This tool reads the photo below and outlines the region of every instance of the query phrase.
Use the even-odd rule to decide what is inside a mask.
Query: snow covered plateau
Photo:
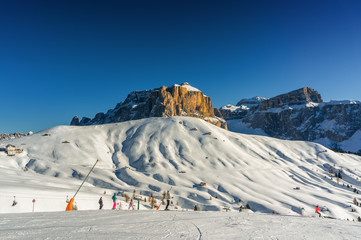
[[[23,151],[13,157],[0,150],[0,239],[116,239],[282,239],[357,239],[361,232],[361,223],[357,221],[361,214],[361,209],[354,201],[361,202],[361,156],[337,153],[317,143],[283,140],[262,136],[234,133],[215,126],[201,119],[186,117],[171,117],[167,118],[150,118],[110,124],[85,126],[59,126],[24,137],[0,142],[0,149],[4,149],[10,143]],[[66,200],[72,197],[97,159],[98,163],[75,198],[78,211],[65,212]],[[129,211],[125,195],[133,196],[133,191],[139,202],[139,211]],[[171,211],[161,211],[166,207],[161,202],[162,192],[171,189]],[[118,193],[118,210],[111,210],[112,201],[111,195]],[[159,210],[151,209],[149,198],[151,193],[156,199],[156,205],[161,205]],[[322,208],[322,218],[316,217],[314,211],[316,204]],[[99,211],[98,200],[101,196],[104,200],[104,208]],[[239,207],[248,205],[251,209],[238,212]],[[342,179],[337,179],[330,169],[336,173],[341,172]],[[196,207],[201,211],[192,211]]]

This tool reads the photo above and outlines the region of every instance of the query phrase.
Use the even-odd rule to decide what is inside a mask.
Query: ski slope
[[[105,202],[105,209],[111,209],[111,197],[114,192],[124,192],[131,196],[134,190],[141,199],[152,194],[157,198],[159,204],[163,191],[170,189],[173,197],[171,209],[193,209],[196,204],[203,211],[223,211],[228,208],[232,211],[237,211],[240,205],[249,204],[253,212],[269,214],[273,212],[281,214],[313,217],[316,204],[325,209],[322,215],[339,219],[357,220],[361,213],[361,209],[352,203],[354,198],[360,201],[360,195],[353,192],[354,188],[360,190],[361,169],[360,156],[336,153],[318,144],[308,142],[280,140],[268,137],[234,133],[217,127],[200,119],[185,117],[173,117],[169,118],[152,118],[111,124],[88,126],[58,126],[26,137],[0,142],[0,149],[10,143],[24,150],[13,158],[0,151],[0,213],[18,213],[31,212],[34,208],[34,212],[64,211],[66,204],[66,196],[71,198],[97,158],[99,162],[79,193],[75,200],[79,210],[94,210],[98,208],[98,200],[101,195]],[[342,169],[343,179],[338,182],[328,172],[330,165],[336,171]],[[140,209],[149,209],[149,202],[140,202]],[[122,209],[127,209],[127,204],[121,196]],[[11,206],[15,195],[18,205]]]
[[[100,211],[89,211],[67,212],[8,214],[1,215],[0,234],[2,240],[15,239],[79,239],[167,239],[171,240],[186,239],[196,240],[201,239],[213,240],[224,239],[265,239],[270,240],[277,239],[281,240],[298,239],[326,239],[330,240],[347,239],[359,239],[360,223],[329,219],[288,216],[278,216],[258,213],[216,212],[166,211],[119,211],[104,210]]]

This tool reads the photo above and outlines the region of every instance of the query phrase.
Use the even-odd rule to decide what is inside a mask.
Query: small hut
[[[6,147],[6,152],[8,156],[15,156],[16,152],[17,154],[16,150],[16,147],[14,145],[8,144]]]

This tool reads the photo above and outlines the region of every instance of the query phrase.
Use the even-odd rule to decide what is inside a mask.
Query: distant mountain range
[[[330,148],[341,151],[348,151],[361,154],[361,103],[358,101],[339,101],[323,102],[321,95],[316,91],[308,87],[306,87],[268,99],[259,97],[239,101],[235,106],[231,105],[226,105],[220,109],[222,116],[227,120],[227,124],[230,131],[253,134],[265,135],[282,139],[311,141],[320,143]]]
[[[149,90],[131,92],[124,101],[118,103],[114,109],[110,109],[105,113],[97,113],[94,118],[83,117],[80,121],[78,115],[73,118],[70,125],[82,126],[121,122],[153,117],[189,116],[203,119],[215,125],[235,132],[261,135],[290,140],[300,140],[316,142],[335,150],[344,151],[361,154],[361,102],[353,100],[323,102],[321,95],[313,89],[306,87],[270,98],[256,97],[249,99],[242,99],[235,105],[229,104],[218,109],[212,107],[211,98],[205,95],[198,89],[185,82],[180,85],[165,86]],[[0,135],[0,140],[15,138],[28,135],[16,133],[8,135],[4,134]]]
[[[151,117],[189,116],[204,119],[211,123],[234,132],[263,135],[283,139],[313,141],[336,150],[361,153],[361,103],[357,101],[339,101],[323,102],[321,95],[313,89],[306,87],[270,98],[256,97],[249,99],[242,99],[235,105],[227,105],[217,109],[212,107],[211,99],[198,90],[187,83],[183,84],[141,91],[135,91],[129,94],[125,101],[118,103],[114,109],[110,109],[105,113],[97,113],[93,119],[84,117],[79,121],[78,115],[73,118],[70,125],[90,125],[120,122]]]
[[[0,134],[0,141],[2,140],[6,140],[18,138],[25,136],[27,136],[33,134],[33,132],[28,132],[30,133],[16,133],[4,134],[6,133]]]

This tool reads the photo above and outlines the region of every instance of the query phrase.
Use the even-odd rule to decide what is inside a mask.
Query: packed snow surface
[[[86,239],[167,239],[171,240],[186,239],[208,239],[212,240],[225,239],[278,239],[283,240],[296,239],[359,239],[360,229],[360,223],[328,219],[287,216],[281,216],[266,214],[239,212],[202,212],[180,211],[120,211],[102,210],[98,211],[56,212],[48,213],[6,214],[1,215],[0,234],[2,240],[12,239],[75,239],[79,240]]]
[[[336,153],[316,143],[280,140],[268,137],[235,133],[219,128],[200,119],[185,117],[153,118],[119,123],[89,126],[58,126],[26,137],[0,142],[0,150],[10,143],[23,151],[15,156],[7,156],[5,151],[0,151],[0,187],[1,239],[9,239],[12,235],[19,238],[35,239],[37,232],[42,239],[52,234],[62,237],[97,238],[102,234],[108,238],[116,238],[115,233],[121,233],[124,238],[145,238],[153,239],[161,237],[171,239],[240,239],[245,238],[254,239],[258,237],[266,239],[310,239],[321,238],[338,239],[347,236],[352,239],[360,223],[356,222],[361,213],[361,208],[353,204],[354,198],[360,203],[361,156]],[[66,200],[72,197],[98,158],[99,162],[75,198],[78,212],[65,213]],[[161,203],[162,195],[165,190],[171,190],[171,212],[152,211],[149,201],[150,193],[156,198],[156,204],[162,211],[166,206]],[[139,200],[140,212],[128,211],[129,204],[124,195],[133,196]],[[123,211],[111,211],[113,193],[119,193],[116,206]],[[315,218],[314,208],[318,204],[322,209],[323,219]],[[104,210],[96,211],[100,196],[104,201]],[[330,168],[335,172],[342,171],[342,179],[337,180],[334,174],[329,173]],[[252,208],[238,215],[238,207],[248,205]],[[192,213],[195,206],[202,212]]]

